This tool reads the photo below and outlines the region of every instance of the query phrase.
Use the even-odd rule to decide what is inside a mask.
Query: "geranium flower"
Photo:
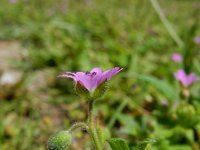
[[[94,92],[97,87],[106,81],[110,80],[113,76],[119,73],[123,68],[117,67],[113,68],[113,69],[102,72],[103,71],[99,68],[95,68],[88,72],[67,72],[61,75],[58,76],[60,77],[64,77],[71,78],[76,82],[74,83],[79,84],[89,91],[90,93]]]
[[[190,73],[188,76],[183,69],[181,69],[179,70],[175,73],[175,76],[176,80],[180,81],[181,84],[185,87],[187,87],[191,85],[197,81],[198,80],[200,79],[193,73]]]
[[[183,58],[181,54],[177,53],[173,53],[171,57],[171,59],[175,62],[182,62]]]

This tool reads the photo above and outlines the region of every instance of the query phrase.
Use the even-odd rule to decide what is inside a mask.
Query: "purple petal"
[[[179,70],[175,73],[175,78],[179,81],[185,86],[187,86],[187,76],[184,70],[181,69]]]
[[[67,72],[65,73],[57,76],[60,77],[65,77],[74,79],[76,82],[76,74],[72,72]]]
[[[183,69],[178,70],[175,74],[175,77],[177,80],[181,80],[186,77],[186,75]]]
[[[102,70],[99,68],[94,68],[89,72],[93,73],[91,72],[96,72],[97,74],[102,73]]]
[[[77,77],[77,79],[80,83],[81,84],[87,89],[90,91],[92,91],[97,88],[98,84],[99,86],[99,81],[101,78],[102,74],[101,69],[97,68],[92,69],[90,72],[87,73],[86,71],[86,73],[82,72],[78,72],[76,73]]]
[[[92,85],[91,85],[93,88],[94,89],[98,87],[101,83],[100,81],[102,77],[103,73],[101,69],[99,68],[95,68],[91,70],[90,73],[95,73],[95,74],[92,79],[91,82]]]
[[[89,76],[87,73],[83,72],[78,72],[76,73],[77,79],[77,81],[79,81],[81,85],[85,87],[88,91],[91,91],[93,88],[94,87],[92,83],[92,76]]]
[[[198,80],[200,79],[193,73],[191,73],[187,78],[187,82],[188,86],[192,84]]]
[[[184,70],[180,69],[182,70],[178,70],[175,74],[175,78],[182,83],[183,86],[187,87],[194,83],[196,81],[200,79],[193,73],[192,73],[188,75],[186,74]]]
[[[101,82],[99,84],[105,81],[105,80],[109,80],[115,75],[119,73],[123,68],[116,67],[110,70],[106,70],[108,71],[103,72],[101,79],[99,82]]]

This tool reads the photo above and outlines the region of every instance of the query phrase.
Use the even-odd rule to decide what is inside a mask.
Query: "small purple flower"
[[[98,86],[106,81],[110,80],[113,76],[119,73],[123,68],[117,67],[113,68],[113,69],[102,72],[103,71],[99,68],[94,68],[89,72],[67,72],[61,75],[58,76],[60,77],[64,77],[71,78],[75,81],[76,85],[78,83],[80,84],[90,92],[96,91],[95,90]]]
[[[171,56],[171,59],[175,62],[182,62],[183,58],[181,54],[177,53],[173,53]]]
[[[200,79],[193,73],[190,73],[188,76],[183,69],[181,69],[179,70],[175,73],[175,76],[176,80],[180,81],[183,86],[186,87],[187,87],[194,83],[198,80]]]
[[[10,3],[15,4],[17,1],[18,0],[9,0]]]
[[[200,44],[200,36],[196,36],[194,39],[194,41],[196,44]]]

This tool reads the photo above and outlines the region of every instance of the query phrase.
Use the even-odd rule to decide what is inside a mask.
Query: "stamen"
[[[97,73],[96,72],[92,72],[92,76],[96,75]]]
[[[88,71],[84,73],[87,75],[92,74]]]
[[[93,71],[92,75],[96,75],[98,73],[94,72]]]

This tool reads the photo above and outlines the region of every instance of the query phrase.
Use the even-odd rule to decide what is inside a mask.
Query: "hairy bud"
[[[72,137],[71,133],[70,133],[67,131],[60,131],[56,133],[49,138],[48,143],[48,150],[70,150],[70,147],[69,147],[72,141]]]
[[[183,126],[188,127],[194,126],[200,119],[200,118],[197,112],[196,111],[195,107],[193,105],[189,104],[186,102],[182,102],[178,104],[174,110],[173,114],[173,118],[177,121]]]

